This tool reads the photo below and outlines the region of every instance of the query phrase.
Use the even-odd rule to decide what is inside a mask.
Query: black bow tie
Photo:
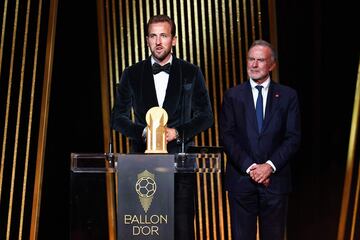
[[[170,71],[171,65],[172,64],[168,63],[162,66],[157,63],[154,63],[152,66],[152,71],[154,75],[158,74],[159,72],[163,71],[169,74],[170,74]]]

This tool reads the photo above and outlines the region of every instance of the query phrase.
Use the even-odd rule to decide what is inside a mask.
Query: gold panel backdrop
[[[343,191],[341,209],[340,213],[337,240],[348,239],[352,240],[355,239],[359,239],[360,231],[360,224],[359,220],[360,216],[359,206],[360,200],[360,157],[358,143],[360,139],[359,129],[360,109],[360,62],[359,60],[354,102],[351,126],[351,128],[349,140],[348,153],[343,187]]]
[[[104,116],[105,150],[109,141],[105,133],[110,132],[108,116],[114,103],[116,88],[124,68],[148,57],[150,53],[146,45],[146,23],[150,16],[158,14],[166,14],[173,18],[177,27],[178,42],[173,50],[176,56],[184,59],[201,67],[205,77],[211,100],[214,113],[214,126],[195,138],[196,145],[219,146],[219,113],[223,94],[225,90],[246,80],[246,52],[254,39],[267,39],[276,45],[275,12],[275,1],[247,0],[222,0],[218,1],[196,0],[150,0],[146,1],[134,0],[98,0],[99,37],[100,41],[101,76],[103,92],[103,111]],[[226,195],[222,188],[222,174],[197,174],[197,209],[195,223],[197,239],[231,239],[229,212]],[[111,131],[114,152],[129,153],[129,141],[122,135]],[[223,173],[227,158],[223,154],[222,167]]]
[[[5,0],[0,2],[0,117],[1,166],[0,171],[0,239],[36,239],[40,208],[41,190],[49,104],[53,54],[57,7],[57,1],[55,0],[50,3],[41,0],[25,1],[13,1]]]
[[[119,82],[123,69],[149,56],[145,41],[146,23],[151,15],[163,13],[173,17],[177,26],[178,43],[174,51],[176,56],[200,66],[204,74],[212,103],[215,121],[213,127],[196,138],[196,145],[219,146],[218,118],[224,90],[245,81],[246,77],[246,52],[252,41],[261,38],[272,42],[277,47],[276,34],[275,0],[138,0],[97,0],[98,13],[99,47],[103,119],[105,151],[109,150],[109,139],[112,139],[115,152],[125,153],[129,152],[129,143],[125,137],[110,130],[109,121],[110,111],[114,103],[116,86]],[[55,38],[58,0],[31,0],[0,0],[0,183],[0,239],[37,239],[41,197],[41,191],[48,120],[54,42]],[[197,175],[197,209],[194,223],[196,227],[196,239],[231,239],[229,212],[226,193],[223,188],[222,179],[227,156],[223,154],[222,173]],[[358,141],[360,99],[360,67],[359,69],[351,132],[349,143],[347,170],[344,183],[343,198],[339,222],[338,240],[347,236],[356,240],[359,232],[359,215],[360,177]],[[113,207],[109,207],[109,239],[116,239],[115,211]],[[115,206],[113,191],[108,191],[108,206]],[[107,189],[113,189],[113,180],[109,176]],[[275,81],[279,79],[277,71],[272,73]]]

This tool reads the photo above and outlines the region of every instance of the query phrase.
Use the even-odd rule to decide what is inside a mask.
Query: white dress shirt
[[[154,83],[156,91],[157,98],[159,106],[160,108],[161,106],[162,108],[166,93],[166,91],[167,87],[169,78],[169,74],[163,71],[155,75],[153,75],[154,77]],[[152,65],[156,62],[154,58],[152,56],[151,58],[151,63]],[[172,56],[171,56],[168,62],[165,63],[165,64],[173,62],[172,61]]]
[[[254,80],[250,79],[250,83],[252,91],[252,93],[254,101],[254,105],[256,108],[256,103],[259,91],[256,87],[257,86],[263,86],[262,90],[263,104],[263,118],[265,118],[265,113],[267,98],[270,82],[270,76],[268,79],[261,84],[257,84]]]
[[[163,71],[159,73],[154,75],[153,74],[155,88],[156,92],[157,102],[158,100],[159,107],[162,107],[165,99],[167,86],[168,85],[169,75],[169,74]],[[147,137],[146,136],[146,131],[147,127],[145,127],[142,134],[143,138]],[[152,56],[151,58],[151,65],[152,65],[156,62],[154,58]],[[171,54],[169,61],[164,64],[164,65],[168,63],[172,64],[172,56]]]
[[[255,81],[250,78],[250,84],[251,86],[254,103],[255,108],[256,107],[256,103],[259,92],[259,90],[257,90],[256,86],[260,85],[263,86],[262,92],[263,100],[263,118],[265,118],[265,112],[267,100],[267,98],[270,82],[270,77],[269,77],[261,84],[256,83]],[[276,171],[276,167],[275,166],[270,159],[265,162],[267,163],[272,167],[273,171],[273,173]],[[251,167],[257,164],[255,163],[253,163],[246,171],[249,175],[250,169]]]

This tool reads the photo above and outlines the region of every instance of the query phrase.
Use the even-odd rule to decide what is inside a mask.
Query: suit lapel
[[[145,109],[150,109],[150,108],[155,106],[159,106],[157,99],[155,86],[151,66],[151,57],[149,57],[145,62],[144,60],[141,82],[142,86],[141,87],[142,91],[143,101],[144,106],[146,106]]]
[[[250,81],[247,81],[245,87],[245,103],[247,104],[246,106],[246,110],[249,122],[254,131],[257,133],[259,132],[258,129],[256,113],[253,97]]]
[[[263,132],[269,124],[270,121],[274,113],[278,107],[278,101],[280,96],[275,83],[271,82],[270,81],[269,91],[268,93],[266,106],[265,113],[265,117],[263,127]]]
[[[182,73],[180,61],[173,55],[173,58],[170,73],[164,101],[163,106],[163,107],[167,112],[169,116],[173,115],[177,109],[180,103],[180,99],[182,90]]]

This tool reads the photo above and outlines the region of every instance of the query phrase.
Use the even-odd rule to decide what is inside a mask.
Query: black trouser
[[[194,208],[195,178],[195,174],[191,173],[176,173],[175,176],[175,228],[174,226],[175,231],[174,236],[175,234],[174,240],[194,240],[194,214],[195,210]]]

